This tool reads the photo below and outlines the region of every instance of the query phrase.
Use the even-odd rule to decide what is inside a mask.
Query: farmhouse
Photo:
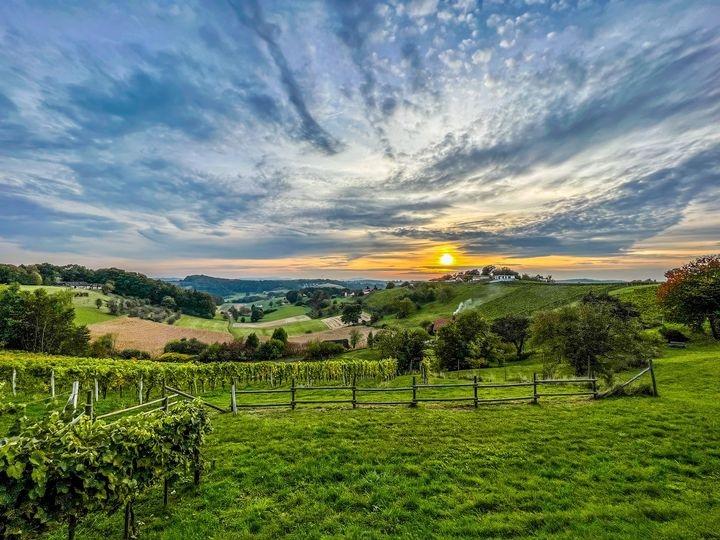
[[[512,274],[494,274],[493,277],[493,281],[511,281],[516,279],[516,276]]]
[[[70,281],[60,281],[55,285],[62,287],[77,289],[100,290],[102,289],[102,284],[82,282]]]

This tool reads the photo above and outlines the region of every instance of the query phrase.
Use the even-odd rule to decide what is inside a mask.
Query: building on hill
[[[60,281],[56,283],[57,286],[70,288],[77,289],[100,290],[102,289],[102,284],[94,283],[81,282],[71,281]]]
[[[494,282],[495,281],[499,281],[503,282],[508,281],[512,281],[516,279],[516,276],[512,274],[494,274],[492,277]]]

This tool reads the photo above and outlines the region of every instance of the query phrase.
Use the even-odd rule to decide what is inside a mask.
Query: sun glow
[[[441,265],[446,266],[451,266],[455,263],[455,259],[452,255],[448,253],[445,253],[440,256],[439,261]]]

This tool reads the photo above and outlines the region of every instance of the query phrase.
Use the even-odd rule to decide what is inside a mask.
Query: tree
[[[245,347],[252,351],[256,350],[258,348],[259,344],[259,339],[257,335],[253,332],[247,336],[245,343]]]
[[[509,315],[494,320],[492,326],[492,331],[499,336],[502,341],[509,343],[515,346],[517,359],[520,360],[522,357],[524,345],[529,336],[529,329],[531,321],[528,317],[513,315]]]
[[[285,343],[276,339],[270,339],[259,346],[256,353],[258,360],[274,360],[282,357],[285,351]]]
[[[451,370],[467,369],[479,362],[485,363],[494,359],[498,352],[498,339],[491,331],[490,323],[478,312],[474,310],[467,310],[457,315],[452,322],[440,328],[437,332],[435,351],[442,369]]]
[[[362,338],[362,334],[360,332],[357,328],[353,328],[350,333],[349,340],[350,345],[354,350],[356,347],[360,342]]]
[[[108,281],[102,285],[102,290],[103,294],[107,295],[113,292],[114,292],[115,288],[114,282],[110,281]]]
[[[292,304],[294,304],[299,300],[300,296],[300,295],[299,291],[295,290],[291,290],[287,292],[285,296],[288,301]]]
[[[286,344],[288,340],[288,335],[284,328],[280,327],[279,327],[274,330],[272,334],[271,339],[278,340]]]
[[[171,296],[167,295],[169,296],[164,296],[160,304],[163,307],[173,310],[177,308],[177,305],[175,299]]]
[[[373,348],[374,344],[374,336],[372,331],[370,331],[367,336],[366,341],[368,349],[369,348]]]
[[[115,335],[109,333],[100,336],[91,343],[89,349],[89,356],[97,358],[110,358],[114,356],[116,352],[116,339]]]
[[[665,273],[667,280],[660,287],[658,291],[658,299],[672,320],[685,323],[700,332],[708,320],[713,339],[720,340],[720,255],[713,255],[698,258],[681,267],[672,269]]]
[[[442,302],[445,303],[449,301],[452,298],[453,294],[452,288],[449,286],[443,286],[438,290],[437,295],[437,299]]]
[[[486,276],[491,276],[496,267],[493,265],[485,265],[481,270],[481,275]]]
[[[374,339],[374,345],[380,352],[381,357],[386,358],[393,358],[397,359],[399,372],[411,372],[418,369],[423,358],[423,353],[426,343],[430,337],[424,330],[417,328],[413,329],[391,330],[384,330],[378,333]]]
[[[637,366],[656,352],[653,346],[641,333],[642,329],[637,318],[626,320],[618,316],[609,304],[599,303],[582,303],[578,305],[567,306],[558,310],[543,312],[536,315],[531,326],[532,340],[542,351],[545,356],[565,362],[572,367],[576,375],[596,373],[607,374],[631,366]]]
[[[264,311],[259,307],[253,304],[251,307],[251,314],[250,318],[251,322],[256,322],[263,318],[264,314]]]
[[[406,318],[415,311],[416,307],[413,301],[409,298],[402,298],[393,303],[392,307],[398,319]]]
[[[362,308],[361,304],[357,303],[348,303],[343,306],[341,317],[341,321],[345,324],[357,324],[360,319],[362,312]]]
[[[102,305],[103,302],[101,298],[97,298],[95,302],[97,309],[99,309],[103,306]]]
[[[387,289],[391,289],[395,288],[395,282],[391,281],[389,283],[388,281],[385,288]]]
[[[38,289],[31,291],[21,291],[17,283],[0,290],[0,347],[44,353],[81,355],[86,353],[90,333],[83,327],[74,326],[74,311],[71,292],[65,292],[50,294],[44,289]]]

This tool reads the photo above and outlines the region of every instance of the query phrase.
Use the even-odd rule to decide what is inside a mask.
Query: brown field
[[[353,327],[345,326],[346,327],[337,328],[329,330],[294,336],[291,336],[287,341],[294,343],[308,343],[312,341],[319,341],[341,339],[347,339],[349,340],[352,329],[355,328],[361,333],[362,337],[359,347],[366,347],[366,338],[370,331],[377,331],[377,329],[365,326],[357,326]]]
[[[228,333],[181,327],[133,318],[122,317],[117,319],[87,326],[93,338],[110,333],[116,336],[116,345],[119,349],[132,348],[149,352],[153,354],[161,353],[165,344],[169,341],[184,338],[195,338],[206,343],[223,342],[229,342],[233,340],[233,336]]]

